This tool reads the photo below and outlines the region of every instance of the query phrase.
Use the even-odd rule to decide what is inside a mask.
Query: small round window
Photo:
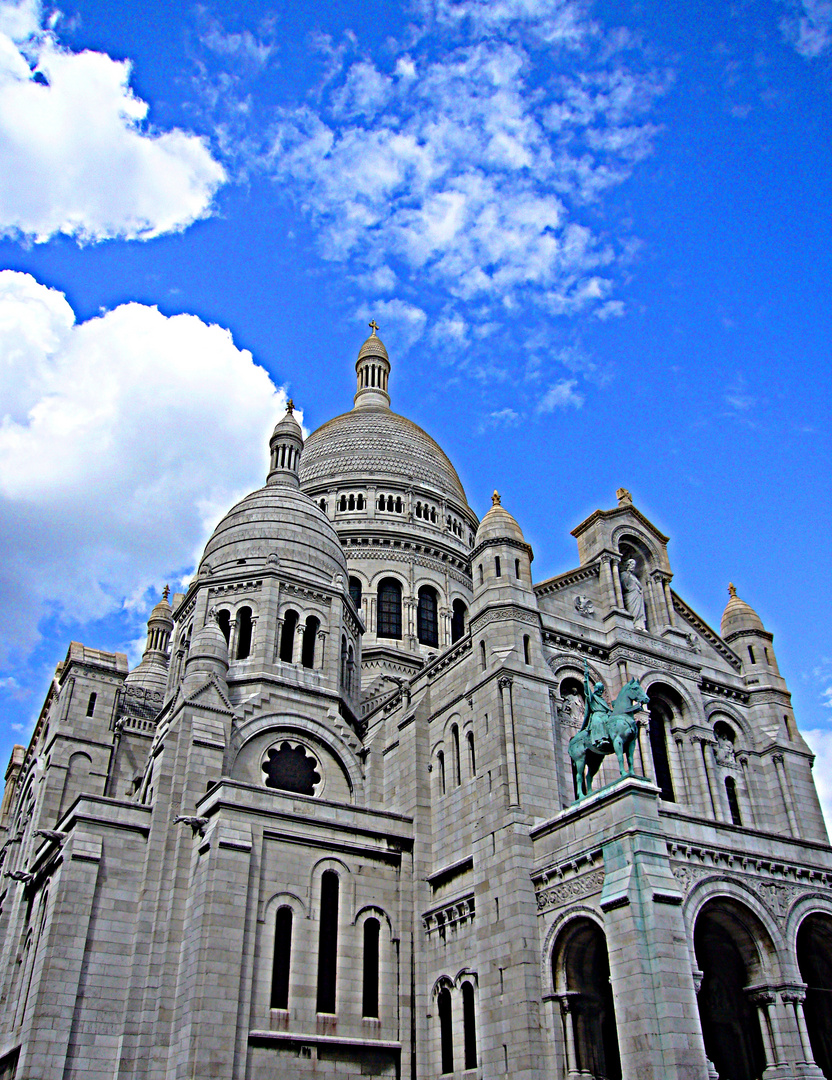
[[[311,796],[315,795],[320,788],[322,777],[319,762],[304,745],[283,741],[268,750],[262,764],[265,785],[271,788]]]

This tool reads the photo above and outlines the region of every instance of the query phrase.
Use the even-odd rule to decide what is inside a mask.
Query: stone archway
[[[564,1025],[567,1075],[604,1080],[622,1080],[621,1068],[606,939],[602,929],[590,918],[579,918],[570,922],[562,932],[553,954],[553,969],[554,983],[561,1006]]]
[[[718,898],[707,903],[697,917],[694,930],[694,945],[697,962],[703,976],[698,995],[698,1006],[706,1054],[720,1077],[732,1080],[755,1080],[762,1075],[772,1056],[766,1053],[764,1033],[761,1024],[767,1024],[767,1018],[759,1012],[767,1005],[756,1005],[749,993],[748,987],[760,981],[760,945],[765,932],[749,909],[729,898]]]
[[[824,913],[814,913],[807,916],[800,925],[797,936],[797,960],[801,976],[807,986],[804,1011],[812,1052],[816,1063],[828,1080],[832,1080],[832,917]]]

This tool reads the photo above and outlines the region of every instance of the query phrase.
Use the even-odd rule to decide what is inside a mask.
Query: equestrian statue
[[[611,707],[604,698],[605,684],[599,680],[591,690],[588,663],[584,661],[584,693],[585,701],[584,718],[581,730],[569,740],[568,749],[575,771],[578,800],[590,794],[593,780],[605,756],[613,752],[617,755],[621,776],[634,775],[633,761],[638,732],[638,722],[634,717],[650,700],[636,677],[623,686]]]

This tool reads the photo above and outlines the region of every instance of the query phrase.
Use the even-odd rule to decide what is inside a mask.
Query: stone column
[[[505,735],[508,785],[509,791],[509,805],[514,806],[520,806],[518,775],[517,771],[514,723],[512,704],[512,677],[504,676],[499,679],[500,701]]]
[[[700,789],[702,806],[702,812],[707,815],[709,809],[716,817],[716,812],[710,778],[707,767],[705,753],[705,748],[708,743],[708,739],[700,735],[691,735],[690,740],[693,747],[699,776]]]
[[[412,649],[417,647],[418,641],[416,631],[416,621],[417,601],[411,597],[403,598],[403,616],[404,614],[403,636],[407,638]]]
[[[752,989],[748,993],[749,999],[757,1008],[766,1061],[766,1068],[777,1064],[779,1057],[775,1043],[769,1010],[769,1006],[775,1001],[776,995],[767,988]]]
[[[794,811],[793,802],[789,789],[788,780],[785,768],[783,753],[774,753],[772,759],[774,764],[782,799],[791,830],[793,834],[798,835],[800,831]]]
[[[376,594],[371,594],[367,601],[367,633],[377,634],[377,598]]]
[[[249,658],[253,657],[255,652],[255,648],[258,643],[257,636],[257,628],[258,616],[252,616],[251,623],[251,638],[249,652]]]
[[[652,748],[650,740],[650,722],[648,713],[648,717],[637,721],[639,730],[638,739],[638,746],[643,775],[655,783],[656,779],[655,774],[655,766],[652,753]]]
[[[276,633],[273,654],[273,662],[277,661],[279,657],[280,646],[282,639],[282,634],[284,619],[281,617],[276,620]]]
[[[323,671],[325,670],[325,660],[327,632],[320,629],[317,634],[318,647],[317,652],[318,653],[316,666],[318,670]]]
[[[746,796],[745,805],[741,808],[747,810],[751,827],[757,827],[756,816],[754,810],[754,795],[750,781],[749,766],[749,760],[747,756],[742,755],[737,758],[741,767],[743,777]]]
[[[236,618],[230,621],[230,628],[228,648],[229,661],[233,660],[236,655],[237,647],[237,623]]]
[[[438,612],[439,618],[438,634],[439,640],[439,648],[445,648],[450,644],[451,638],[451,614],[449,609],[444,607]]]
[[[612,563],[613,557],[609,554],[604,553],[601,557],[600,562],[600,582],[608,611],[619,606],[615,587]]]
[[[663,584],[668,614],[668,624],[671,626],[676,626],[676,620],[669,577],[665,577],[663,580]]]
[[[802,1063],[815,1064],[804,1012],[804,1005],[806,994],[805,986],[791,986],[784,988],[781,995],[784,1003],[792,1007],[799,1039]]]
[[[650,572],[651,586],[651,592],[655,611],[656,623],[672,627],[673,623],[671,611],[669,607],[666,591],[667,582],[665,573],[657,568]]]
[[[674,744],[675,752],[675,757],[678,767],[679,776],[681,781],[681,801],[690,803],[690,797],[689,784],[685,765],[684,744],[684,737],[682,732],[671,732],[671,737]]]
[[[566,1072],[567,1080],[579,1077],[576,1045],[576,1039],[574,1023],[574,1013],[572,1009],[572,999],[576,995],[573,993],[563,993],[559,997],[564,1036]]]
[[[293,648],[293,662],[301,663],[302,655],[302,648],[305,626],[303,622],[299,621],[296,630],[296,642]]]
[[[611,572],[615,598],[615,606],[621,610],[626,610],[623,598],[623,593],[619,573],[620,559],[612,557],[610,561]]]

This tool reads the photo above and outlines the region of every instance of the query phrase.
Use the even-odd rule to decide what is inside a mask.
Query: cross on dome
[[[374,319],[368,324],[372,331],[371,336],[377,336],[376,331],[380,328]]]

